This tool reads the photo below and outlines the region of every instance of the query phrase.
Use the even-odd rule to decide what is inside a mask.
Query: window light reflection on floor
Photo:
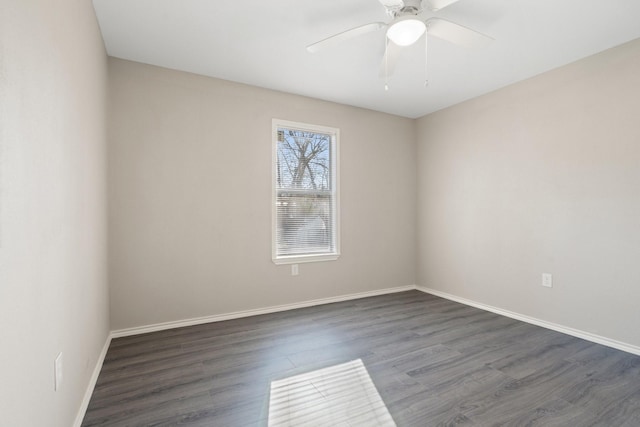
[[[299,426],[372,426],[395,427],[395,424],[366,369],[361,360],[357,359],[349,362],[271,382],[268,427]]]

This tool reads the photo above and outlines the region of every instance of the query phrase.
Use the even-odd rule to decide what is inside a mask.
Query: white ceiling
[[[640,37],[640,0],[462,0],[440,11],[435,15],[477,30],[495,39],[487,48],[469,50],[429,36],[428,64],[429,86],[424,88],[424,44],[420,42],[403,50],[387,92],[378,73],[384,50],[385,29],[353,39],[314,54],[306,52],[305,46],[334,34],[366,23],[391,20],[378,0],[247,0],[243,1],[203,0],[93,0],[108,54],[116,57],[346,104],[413,118],[441,109]],[[425,18],[434,14],[422,13]]]

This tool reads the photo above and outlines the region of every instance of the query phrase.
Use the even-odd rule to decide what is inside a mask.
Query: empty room
[[[167,426],[279,427],[284,426],[640,426],[640,33],[638,1],[442,0],[283,0],[232,2],[205,0],[0,0],[0,425],[10,427]]]

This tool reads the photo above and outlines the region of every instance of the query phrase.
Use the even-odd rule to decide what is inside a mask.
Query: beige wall
[[[418,122],[418,284],[454,295],[639,346],[640,256],[640,39],[630,43],[493,93],[422,118]],[[554,274],[554,286],[551,290],[540,286],[542,272]]]
[[[106,271],[106,146],[106,55],[90,1],[2,0],[0,6],[0,425],[69,427],[73,423],[109,329]],[[63,351],[63,385],[54,393],[53,378],[54,358]]]
[[[110,89],[109,210],[111,313],[113,330],[310,300],[413,284],[415,280],[415,128],[413,120],[111,58],[109,62]],[[290,266],[275,266],[271,260],[271,118],[285,119],[340,128],[341,256],[337,261],[300,264],[300,276],[290,276]]]

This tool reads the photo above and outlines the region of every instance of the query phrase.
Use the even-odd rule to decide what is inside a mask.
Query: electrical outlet
[[[61,387],[63,378],[63,355],[61,351],[57,356],[54,363],[54,391],[56,391]]]
[[[553,286],[552,275],[553,274],[547,273],[543,273],[542,276],[542,286],[551,288]]]
[[[299,272],[298,264],[292,264],[291,267],[291,274],[292,276],[296,276],[300,273]]]

